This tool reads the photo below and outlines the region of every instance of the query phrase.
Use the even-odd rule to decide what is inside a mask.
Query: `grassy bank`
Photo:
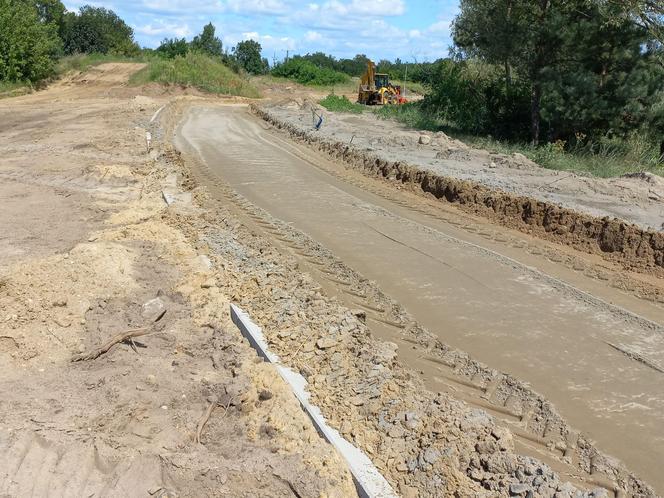
[[[78,55],[67,56],[60,59],[56,66],[56,75],[61,76],[73,71],[78,71],[82,72],[93,66],[105,63],[114,62],[143,62],[144,60],[140,58],[131,58],[105,54],[76,54]]]
[[[147,67],[131,76],[130,83],[137,85],[152,82],[190,86],[211,93],[255,98],[260,97],[257,89],[244,78],[234,72],[220,62],[202,54],[189,53],[185,56],[172,59],[153,58],[147,61]]]
[[[33,89],[33,85],[28,82],[10,82],[0,81],[0,99],[3,98],[12,97],[25,94],[31,92]]]
[[[635,135],[628,139],[605,139],[598,143],[584,144],[570,147],[561,142],[543,144],[536,147],[526,143],[502,141],[493,138],[459,133],[451,126],[426,114],[415,104],[401,106],[384,106],[376,110],[377,115],[385,119],[393,119],[411,128],[432,131],[441,131],[474,147],[484,149],[491,152],[510,154],[516,152],[521,153],[544,168],[585,173],[600,177],[614,177],[629,173],[647,171],[664,177],[664,164],[659,156],[658,148],[641,137]]]

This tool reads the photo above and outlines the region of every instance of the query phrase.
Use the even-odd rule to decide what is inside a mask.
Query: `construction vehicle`
[[[367,70],[361,78],[358,95],[358,103],[366,105],[384,105],[388,104],[397,105],[406,103],[406,99],[401,95],[401,86],[390,83],[388,74],[376,73],[375,65],[371,60],[367,60]]]

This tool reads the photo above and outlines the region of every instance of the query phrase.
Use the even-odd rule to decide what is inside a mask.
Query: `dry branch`
[[[216,400],[215,402],[210,403],[203,415],[199,421],[197,427],[196,436],[195,440],[199,445],[201,441],[202,432],[205,426],[209,419],[214,408],[217,404]]]
[[[141,327],[143,328],[134,329],[123,332],[115,336],[98,348],[88,353],[84,353],[74,356],[71,361],[73,362],[90,360],[95,359],[109,351],[113,346],[131,339],[153,333],[152,327]]]

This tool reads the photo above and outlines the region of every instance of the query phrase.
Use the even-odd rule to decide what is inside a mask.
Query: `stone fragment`
[[[402,424],[405,428],[411,430],[416,429],[419,424],[419,417],[413,412],[406,412],[403,419]]]
[[[529,491],[530,490],[530,486],[526,484],[520,483],[516,484],[511,484],[509,488],[510,492],[512,496],[520,495]]]
[[[164,301],[158,297],[145,302],[142,306],[141,315],[145,319],[151,321],[157,318],[166,308]]]
[[[419,144],[423,145],[427,145],[431,144],[431,137],[427,135],[420,135],[418,142]]]
[[[211,269],[213,265],[212,262],[208,256],[206,255],[201,254],[196,257],[196,261],[200,267],[207,270]]]
[[[317,340],[316,345],[319,349],[324,349],[322,350],[328,349],[333,347],[337,344],[337,340],[331,337],[324,337]]]
[[[434,464],[440,457],[441,456],[440,452],[436,449],[432,448],[427,448],[423,453],[422,455],[424,460],[425,461],[430,464]]]
[[[206,289],[216,287],[216,280],[212,278],[207,280],[201,284],[201,288]]]
[[[420,496],[418,491],[417,488],[409,486],[402,484],[400,484],[399,489],[400,493],[403,498],[417,498]]]

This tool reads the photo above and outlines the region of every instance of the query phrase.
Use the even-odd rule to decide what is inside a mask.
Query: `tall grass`
[[[664,161],[659,156],[659,152],[656,147],[637,135],[624,139],[605,139],[598,142],[568,147],[562,142],[549,143],[538,146],[522,143],[513,143],[496,140],[490,137],[484,137],[468,135],[459,135],[455,137],[474,147],[485,149],[491,152],[510,154],[517,152],[522,154],[541,166],[549,169],[589,174],[594,176],[606,178],[615,177],[630,173],[641,172],[649,172],[664,177]]]
[[[219,94],[256,98],[260,96],[257,90],[248,80],[233,72],[221,62],[203,54],[189,52],[185,57],[179,56],[173,59],[152,58],[148,61],[147,66],[130,77],[130,83],[137,85],[152,82],[180,85],[194,87],[207,92]]]
[[[384,119],[393,119],[411,128],[417,129],[434,131],[440,129],[441,125],[438,121],[432,118],[427,114],[422,112],[416,102],[397,106],[391,105],[381,106],[375,109],[377,116]]]
[[[28,93],[34,88],[33,84],[29,82],[12,82],[0,81],[0,98],[4,98],[16,96]]]

